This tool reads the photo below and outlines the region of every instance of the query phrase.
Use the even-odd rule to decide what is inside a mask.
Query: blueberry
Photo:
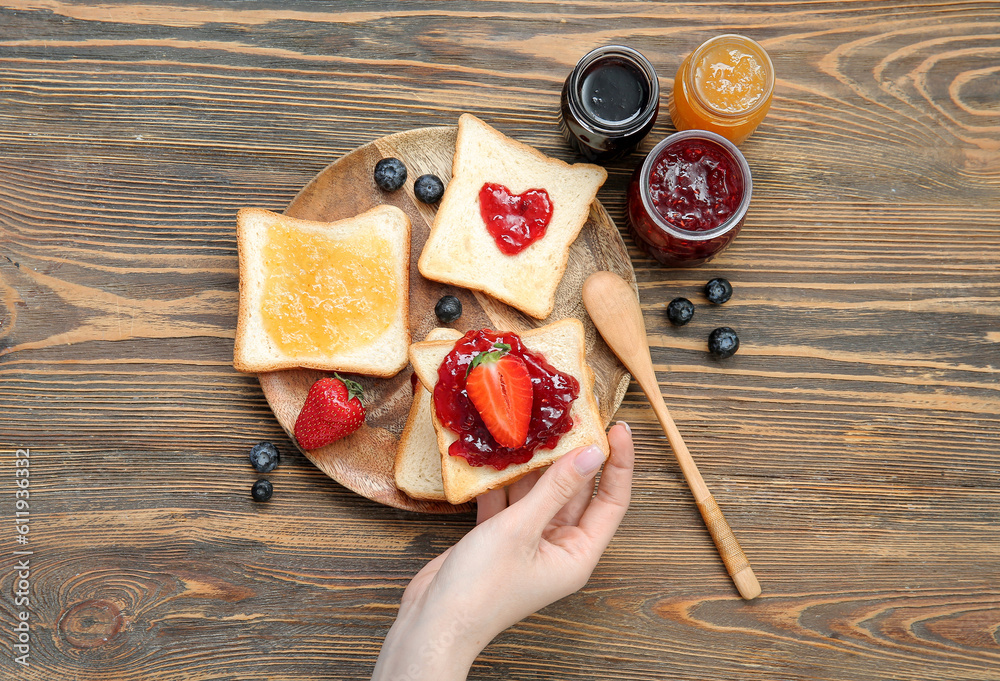
[[[444,323],[450,323],[456,321],[462,314],[462,303],[458,298],[452,295],[444,295],[438,302],[435,307],[435,313],[439,320]]]
[[[279,462],[280,456],[278,449],[271,442],[261,442],[256,445],[250,450],[249,457],[251,463],[256,471],[262,473],[266,473],[275,469]]]
[[[724,359],[730,357],[736,353],[739,347],[740,343],[739,339],[735,331],[729,327],[722,327],[714,329],[709,336],[708,343],[708,349],[712,356],[719,359]]]
[[[405,182],[407,175],[407,170],[404,164],[399,159],[390,157],[378,161],[374,170],[374,181],[380,188],[386,191],[394,191],[402,187]]]
[[[262,502],[270,499],[273,492],[273,486],[267,479],[259,479],[253,485],[251,491],[251,495],[254,501]]]
[[[666,310],[669,321],[674,325],[681,326],[687,324],[693,317],[695,309],[692,303],[687,298],[679,297],[672,300],[668,305]]]
[[[426,174],[417,178],[414,184],[414,193],[417,199],[425,203],[432,204],[440,200],[444,192],[444,185],[440,178],[432,174]]]
[[[729,281],[723,278],[715,278],[706,283],[705,288],[705,295],[711,303],[718,304],[722,304],[728,301],[732,294],[733,290]]]

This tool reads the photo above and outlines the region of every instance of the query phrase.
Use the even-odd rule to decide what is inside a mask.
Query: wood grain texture
[[[418,272],[417,261],[429,235],[437,209],[414,198],[412,181],[396,192],[388,193],[379,189],[372,179],[374,165],[383,158],[399,158],[406,166],[411,180],[429,172],[450,183],[457,126],[413,129],[380,138],[349,153],[323,170],[292,201],[284,213],[302,219],[331,221],[348,218],[387,202],[406,212],[411,224],[409,288],[409,327],[413,342],[424,340],[431,329],[441,324],[432,310],[443,295],[456,295],[462,302],[463,315],[450,326],[463,333],[471,329],[526,330],[569,317],[579,318],[586,329],[587,363],[595,374],[594,388],[605,427],[619,407],[628,388],[629,374],[601,339],[581,303],[581,287],[588,276],[597,271],[614,271],[635,287],[634,273],[621,235],[601,204],[595,201],[578,238],[572,243],[565,273],[557,289],[555,307],[547,319],[538,321],[485,294],[427,280]],[[400,436],[405,426],[413,396],[412,367],[408,367],[390,379],[350,376],[365,387],[366,423],[351,436],[304,454],[319,468],[346,487],[370,499],[405,510],[439,513],[469,511],[471,506],[412,499],[396,488],[393,468]],[[312,384],[327,373],[311,370],[298,369],[259,374],[262,390],[278,421],[293,441],[294,424]]]
[[[633,385],[617,415],[633,425],[638,456],[632,508],[587,587],[498,636],[478,660],[472,678],[545,679],[889,680],[995,681],[1000,663],[1000,151],[1000,13],[995,2],[622,3],[600,2],[222,2],[150,4],[0,1],[0,482],[3,554],[0,607],[0,679],[366,679],[409,577],[470,529],[471,515],[425,516],[384,507],[341,488],[297,453],[271,414],[257,381],[230,369],[236,310],[235,211],[246,204],[281,211],[304,185],[332,161],[378,137],[419,127],[452,125],[465,110],[556,157],[572,160],[554,121],[562,82],[582,53],[617,41],[640,49],[656,66],[665,93],[683,56],[712,34],[741,31],[763,43],[778,70],[774,102],[765,122],[742,148],[754,173],[754,201],[739,239],[712,264],[690,271],[660,269],[625,237],[635,269],[659,386],[691,452],[767,591],[748,604],[735,594],[646,402]],[[32,668],[13,663],[13,451],[31,446]],[[612,165],[599,198],[619,227],[624,227],[624,188],[644,152],[673,129],[665,113],[637,153]],[[253,505],[247,449],[259,440],[274,440],[284,453],[271,503]],[[741,352],[722,363],[707,358],[708,331],[724,324],[740,332]],[[695,319],[680,330],[666,324],[663,306],[677,295],[696,303]],[[714,275],[734,282],[733,300],[712,308],[699,290]]]

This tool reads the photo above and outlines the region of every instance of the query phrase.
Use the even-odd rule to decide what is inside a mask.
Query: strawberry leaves
[[[334,373],[335,378],[341,381],[347,389],[348,393],[348,401],[356,397],[360,400],[363,395],[363,387],[358,383],[352,380],[344,378],[338,373]]]
[[[466,377],[478,366],[484,362],[494,362],[498,360],[505,354],[511,350],[511,345],[498,341],[492,346],[498,350],[487,352],[482,352],[475,356],[469,365],[466,373]]]

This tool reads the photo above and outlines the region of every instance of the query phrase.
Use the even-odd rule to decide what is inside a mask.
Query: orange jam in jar
[[[678,130],[697,129],[707,130],[721,135],[735,144],[739,144],[748,138],[763,120],[769,110],[773,93],[774,77],[773,66],[765,50],[755,41],[740,35],[726,34],[707,40],[684,60],[677,72],[669,108],[673,122]]]
[[[263,254],[267,269],[261,306],[263,326],[273,342],[286,353],[300,355],[343,351],[362,346],[374,340],[388,329],[396,315],[399,292],[391,244],[371,228],[359,231],[345,239],[334,239],[320,232],[293,231],[280,222],[270,227]]]

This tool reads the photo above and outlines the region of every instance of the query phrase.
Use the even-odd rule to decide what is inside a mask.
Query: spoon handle
[[[673,450],[708,530],[713,539],[719,554],[741,597],[748,600],[755,598],[761,594],[761,587],[740,545],[717,503],[706,485],[675,424],[666,407],[658,388],[654,393],[644,380],[639,384],[647,397]]]
[[[704,499],[696,502],[699,510],[730,576],[742,598],[749,600],[753,599],[760,595],[761,588],[752,568],[712,494]]]

